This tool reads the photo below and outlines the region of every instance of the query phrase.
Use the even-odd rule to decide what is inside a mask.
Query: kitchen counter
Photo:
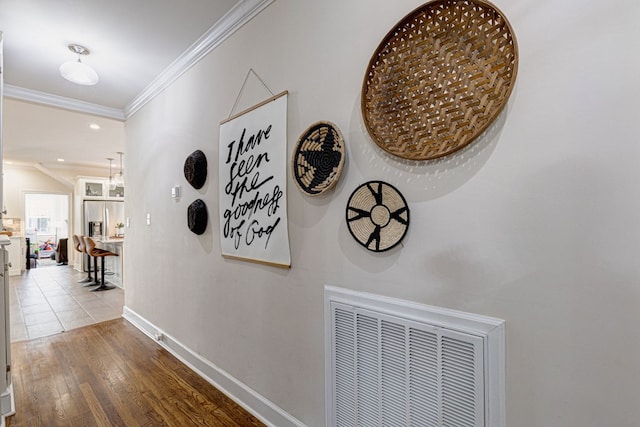
[[[124,237],[115,237],[111,236],[113,237],[109,237],[99,238],[95,239],[96,243],[115,244],[122,244],[124,241]]]

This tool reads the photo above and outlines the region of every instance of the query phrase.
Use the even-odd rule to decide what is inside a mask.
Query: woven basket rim
[[[360,108],[365,128],[376,145],[386,152],[394,156],[411,160],[432,160],[447,156],[464,148],[476,140],[497,118],[506,106],[515,85],[519,64],[519,53],[516,35],[511,24],[504,13],[495,5],[489,1],[485,0],[432,0],[417,7],[407,14],[393,25],[393,26],[385,35],[377,46],[367,65],[366,71],[361,90]],[[406,21],[426,9],[444,3],[469,3],[478,5],[492,9],[503,19],[513,44],[514,58],[512,63],[513,67],[509,86],[501,104],[493,111],[489,120],[482,126],[477,129],[469,140],[452,150],[436,155],[423,158],[407,157],[402,156],[397,153],[390,150],[382,143],[377,140],[376,133],[367,119],[368,115],[365,94],[367,89],[369,78],[369,74],[381,51],[393,37],[397,29]]]
[[[342,133],[339,127],[333,122],[326,120],[319,120],[308,126],[300,135],[293,149],[290,165],[293,176],[293,181],[300,191],[311,197],[316,197],[335,187],[341,176],[345,162],[346,152],[345,141]],[[298,149],[304,138],[313,128],[320,125],[325,125],[331,127],[338,135],[341,156],[334,179],[320,191],[317,193],[311,193],[305,188],[301,186],[297,179],[298,175],[296,168],[297,164],[297,155]]]

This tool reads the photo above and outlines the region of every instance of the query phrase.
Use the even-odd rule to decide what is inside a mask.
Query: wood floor
[[[225,427],[264,425],[196,374],[161,347],[122,318],[46,337],[12,344],[12,372],[17,413],[7,419],[7,425],[12,427],[57,426],[227,426]]]

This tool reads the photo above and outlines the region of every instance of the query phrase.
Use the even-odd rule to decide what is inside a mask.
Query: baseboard
[[[6,418],[15,414],[15,403],[13,389],[13,384],[11,383],[8,387],[6,391],[0,395],[0,427],[6,427]]]
[[[277,427],[305,427],[304,424],[267,399],[244,384],[211,362],[203,358],[126,306],[123,309],[123,317],[132,324],[192,369],[202,377],[268,426]]]
[[[13,385],[11,382],[4,393],[0,394],[0,413],[5,417],[11,416],[15,414],[15,402],[13,390]]]

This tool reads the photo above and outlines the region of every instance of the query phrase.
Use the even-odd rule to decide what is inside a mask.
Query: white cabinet
[[[100,248],[117,254],[119,256],[109,256],[105,257],[105,272],[112,273],[107,276],[106,279],[113,284],[121,288],[124,288],[123,281],[123,239],[105,239],[97,241],[99,249]]]
[[[124,200],[124,186],[122,185],[111,187],[108,179],[98,178],[85,177],[78,179],[76,186],[77,194],[81,196],[82,199],[87,200]]]
[[[7,252],[5,249],[9,250],[11,245],[8,236],[4,235],[0,235],[0,264],[3,268],[0,272],[0,315],[3,319],[0,323],[0,364],[3,368],[0,377],[0,423],[4,425],[4,418],[7,414],[15,411],[14,400],[12,395],[11,378],[11,372],[8,368],[11,364],[10,327],[10,303],[9,292],[10,286],[9,279],[6,274],[6,267],[9,261]]]
[[[22,241],[23,241],[22,237],[13,236],[10,238],[11,244],[5,247],[8,251],[8,262],[12,265],[9,269],[9,275],[11,276],[20,275],[22,270],[26,264],[26,259],[24,253]]]

